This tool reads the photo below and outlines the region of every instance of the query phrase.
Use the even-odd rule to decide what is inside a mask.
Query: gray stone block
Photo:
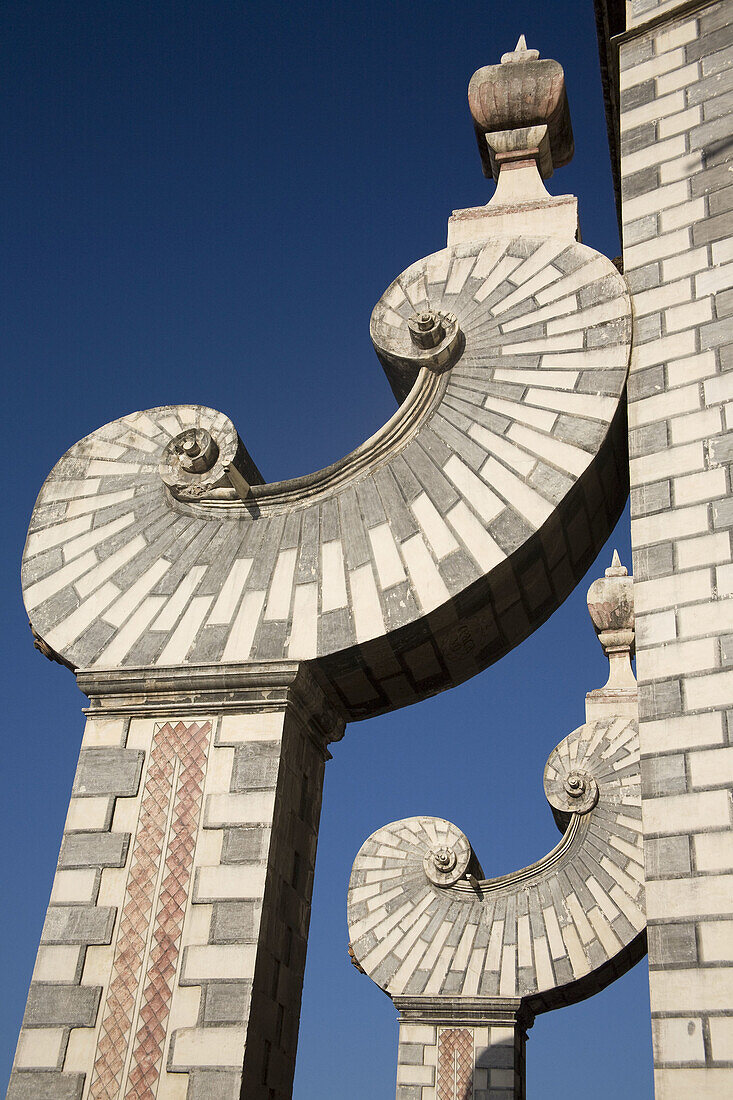
[[[233,1024],[244,1023],[248,1019],[252,986],[250,982],[212,982],[206,984],[203,1007],[203,1023],[214,1025]]]
[[[144,752],[131,749],[117,748],[89,748],[81,751],[73,788],[73,796],[78,797],[85,796],[112,795],[134,797],[138,790],[144,757]]]
[[[647,122],[622,134],[620,147],[622,156],[647,148],[654,144],[656,140],[656,124],[653,122]]]
[[[230,828],[225,830],[222,850],[222,863],[259,862],[266,858],[271,833],[269,828],[257,825],[238,828]]]
[[[6,1100],[81,1100],[84,1084],[85,1075],[78,1073],[64,1073],[38,1070],[20,1071],[16,1070],[12,1074],[7,1094]]]
[[[657,757],[641,759],[642,793],[644,797],[682,793],[687,790],[687,783],[685,767],[685,759],[683,754],[674,754]]]
[[[59,862],[59,868],[66,869],[97,866],[104,867],[121,867],[125,865],[131,834],[125,833],[80,832],[64,835]]]
[[[254,901],[234,901],[232,902],[219,902],[214,904],[211,924],[210,939],[214,944],[252,942],[256,940],[261,908],[261,904]]]
[[[101,987],[94,987],[49,983],[32,982],[23,1022],[23,1027],[49,1027],[53,1026],[90,1027],[94,1026],[101,994]]]
[[[668,509],[671,505],[671,481],[661,481],[631,490],[631,514],[633,518],[649,515],[659,511]]]
[[[412,1065],[423,1065],[424,1045],[417,1043],[400,1042],[398,1049],[398,1063]]]
[[[242,791],[273,788],[277,782],[281,746],[279,740],[270,742],[252,742],[239,746],[235,751],[235,755],[231,788],[234,791]]]
[[[650,719],[682,714],[681,684],[679,680],[673,679],[654,683],[639,684],[639,717]]]
[[[657,453],[665,449],[668,445],[668,430],[666,421],[643,426],[629,432],[629,443],[630,457],[635,458]]]
[[[672,542],[665,542],[637,550],[634,554],[634,576],[639,580],[647,580],[672,574],[674,567],[674,548]]]
[[[76,906],[50,905],[47,913],[41,939],[43,944],[110,944],[111,940],[117,908],[80,905]]]
[[[688,875],[691,870],[691,863],[689,837],[686,835],[655,838],[648,838],[645,844],[645,871],[648,879],[668,878]]]
[[[187,1100],[240,1100],[241,1074],[236,1071],[194,1070],[190,1073],[187,1095]]]
[[[653,925],[648,928],[648,939],[650,960],[650,966],[675,966],[693,963],[697,962],[698,956],[695,929],[694,923],[670,923]]]

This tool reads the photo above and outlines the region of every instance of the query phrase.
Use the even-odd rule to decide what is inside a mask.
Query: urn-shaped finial
[[[609,661],[609,679],[604,687],[588,694],[586,705],[588,719],[600,709],[618,708],[620,698],[633,696],[635,708],[636,682],[631,665],[635,641],[635,622],[633,592],[633,579],[621,563],[618,553],[615,549],[611,566],[605,570],[605,576],[594,581],[590,586],[587,597],[588,610],[600,643]]]
[[[497,179],[503,161],[519,159],[520,154],[533,156],[544,179],[551,176],[554,168],[568,163],[573,156],[574,144],[562,66],[554,60],[540,59],[538,50],[528,49],[523,34],[513,51],[504,54],[499,65],[484,66],[475,72],[469,83],[468,95],[484,176]],[[498,142],[494,135],[502,134]]]

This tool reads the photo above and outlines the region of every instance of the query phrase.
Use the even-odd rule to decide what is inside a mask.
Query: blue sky
[[[0,1011],[4,1079],[9,1069],[50,887],[82,729],[84,700],[67,670],[49,664],[33,650],[19,593],[19,563],[29,515],[44,477],[69,446],[96,427],[131,411],[168,403],[200,402],[229,414],[268,481],[310,472],[352,450],[391,416],[395,404],[367,335],[372,306],[392,279],[411,262],[443,246],[450,210],[487,202],[493,188],[482,175],[465,98],[475,68],[496,61],[524,32],[529,45],[564,64],[576,142],[576,159],[548,183],[552,193],[578,193],[584,242],[612,257],[619,254],[591,0],[489,2],[251,3],[229,0],[113,4],[88,0],[6,0],[0,12],[0,50],[5,113],[2,141],[2,351],[5,368],[4,521],[0,535],[5,653],[5,772],[0,859],[6,899],[0,912],[5,994]],[[448,817],[467,833],[488,875],[505,873],[540,858],[558,838],[541,786],[543,763],[556,743],[583,720],[584,692],[605,681],[604,661],[587,616],[584,583],[543,628],[502,661],[468,684],[410,709],[349,727],[327,770],[295,1093],[296,1100],[348,1095],[351,1100],[373,1100],[394,1095],[397,1026],[390,1001],[348,963],[344,902],[351,863],[365,837],[385,822],[419,813]],[[642,966],[592,1001],[537,1019],[528,1044],[528,1095],[564,1099],[569,1081],[593,1078],[596,1098],[652,1094],[646,966]],[[630,560],[627,513],[613,536],[626,563]],[[611,543],[588,582],[610,562]]]

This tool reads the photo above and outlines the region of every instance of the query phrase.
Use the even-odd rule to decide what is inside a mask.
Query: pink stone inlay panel
[[[191,876],[212,723],[178,724],[167,723],[155,729],[115,951],[111,980],[106,997],[89,1100],[117,1100],[126,1084],[125,1100],[154,1100],[161,1064]],[[125,1082],[125,1067],[129,1060],[129,1070]]]
[[[437,1100],[473,1100],[473,1034],[469,1028],[450,1028],[441,1031],[438,1042],[437,1091]]]

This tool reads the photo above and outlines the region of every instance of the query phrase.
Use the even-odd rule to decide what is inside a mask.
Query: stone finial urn
[[[620,561],[618,552],[614,551],[611,567],[605,570],[605,576],[594,581],[588,590],[587,601],[589,613],[600,643],[609,662],[609,679],[604,687],[588,694],[586,698],[587,715],[593,714],[612,699],[612,705],[618,710],[620,697],[628,695],[633,704],[634,715],[636,706],[636,682],[631,665],[635,644],[635,622],[633,588],[633,579]]]
[[[484,174],[488,178],[497,178],[498,173],[487,143],[487,135],[537,126],[546,126],[549,143],[549,156],[543,158],[541,169],[543,178],[548,178],[555,168],[565,165],[573,158],[574,144],[563,69],[557,61],[539,58],[539,51],[527,49],[523,34],[514,51],[504,54],[499,65],[484,66],[475,72],[469,83],[468,98]]]

